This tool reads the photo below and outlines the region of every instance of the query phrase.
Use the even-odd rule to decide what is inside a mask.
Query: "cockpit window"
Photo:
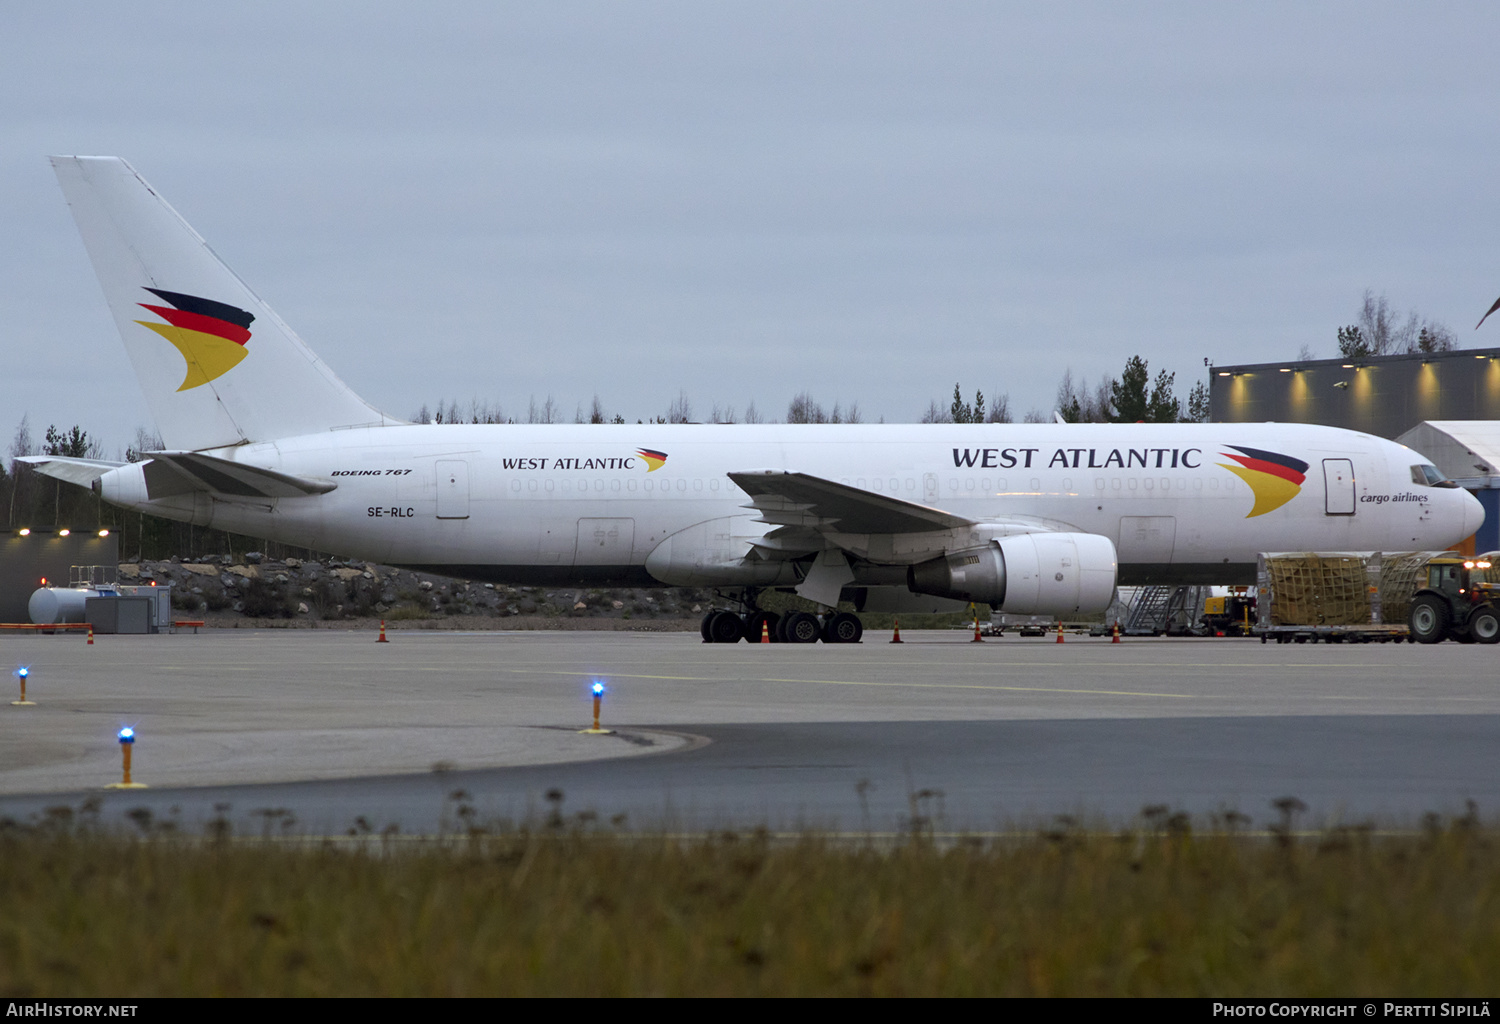
[[[1411,466],[1411,478],[1415,484],[1426,486],[1452,488],[1456,488],[1457,484],[1448,478],[1434,466],[1425,464]]]

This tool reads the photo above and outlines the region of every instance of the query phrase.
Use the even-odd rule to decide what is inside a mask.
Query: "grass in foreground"
[[[757,834],[691,840],[529,832],[427,843],[372,840],[365,846],[110,837],[39,829],[0,837],[0,990],[9,996],[702,994],[963,995],[1484,995],[1500,988],[1500,835],[1466,818],[1403,837],[1342,830],[1311,838],[1190,834],[1184,828],[1100,836],[1064,827],[1030,838],[938,844],[918,838],[881,848],[807,838],[786,845]]]

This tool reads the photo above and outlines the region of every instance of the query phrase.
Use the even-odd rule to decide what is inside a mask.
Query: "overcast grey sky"
[[[440,398],[489,401],[523,417],[529,397],[553,396],[568,414],[594,396],[632,421],[664,412],[681,389],[703,417],[715,402],[783,418],[789,398],[805,388],[826,405],[857,400],[867,420],[912,421],[955,384],[1009,392],[1014,410],[1048,409],[1063,370],[1095,380],[1135,353],[1178,374],[1179,395],[1215,363],[1336,354],[1335,328],[1353,319],[1365,287],[1450,325],[1464,345],[1500,345],[1500,319],[1471,329],[1500,289],[1496,242],[1500,10],[1495,4],[1030,4],[918,2],[135,3],[6,0],[0,32],[0,347],[0,434],[29,412],[33,425],[80,423],[116,451],[149,418],[45,155],[81,153],[125,156],[351,386],[398,417]]]

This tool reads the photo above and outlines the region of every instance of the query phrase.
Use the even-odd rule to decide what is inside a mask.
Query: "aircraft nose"
[[[1486,518],[1483,506],[1473,494],[1466,490],[1461,489],[1459,493],[1463,494],[1463,537],[1467,538],[1475,535]]]

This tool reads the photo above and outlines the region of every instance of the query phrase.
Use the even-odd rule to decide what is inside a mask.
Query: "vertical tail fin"
[[[393,423],[353,393],[258,296],[217,257],[199,235],[124,160],[113,157],[58,156],[50,158],[164,442],[170,448],[197,450],[320,432],[348,426]]]

